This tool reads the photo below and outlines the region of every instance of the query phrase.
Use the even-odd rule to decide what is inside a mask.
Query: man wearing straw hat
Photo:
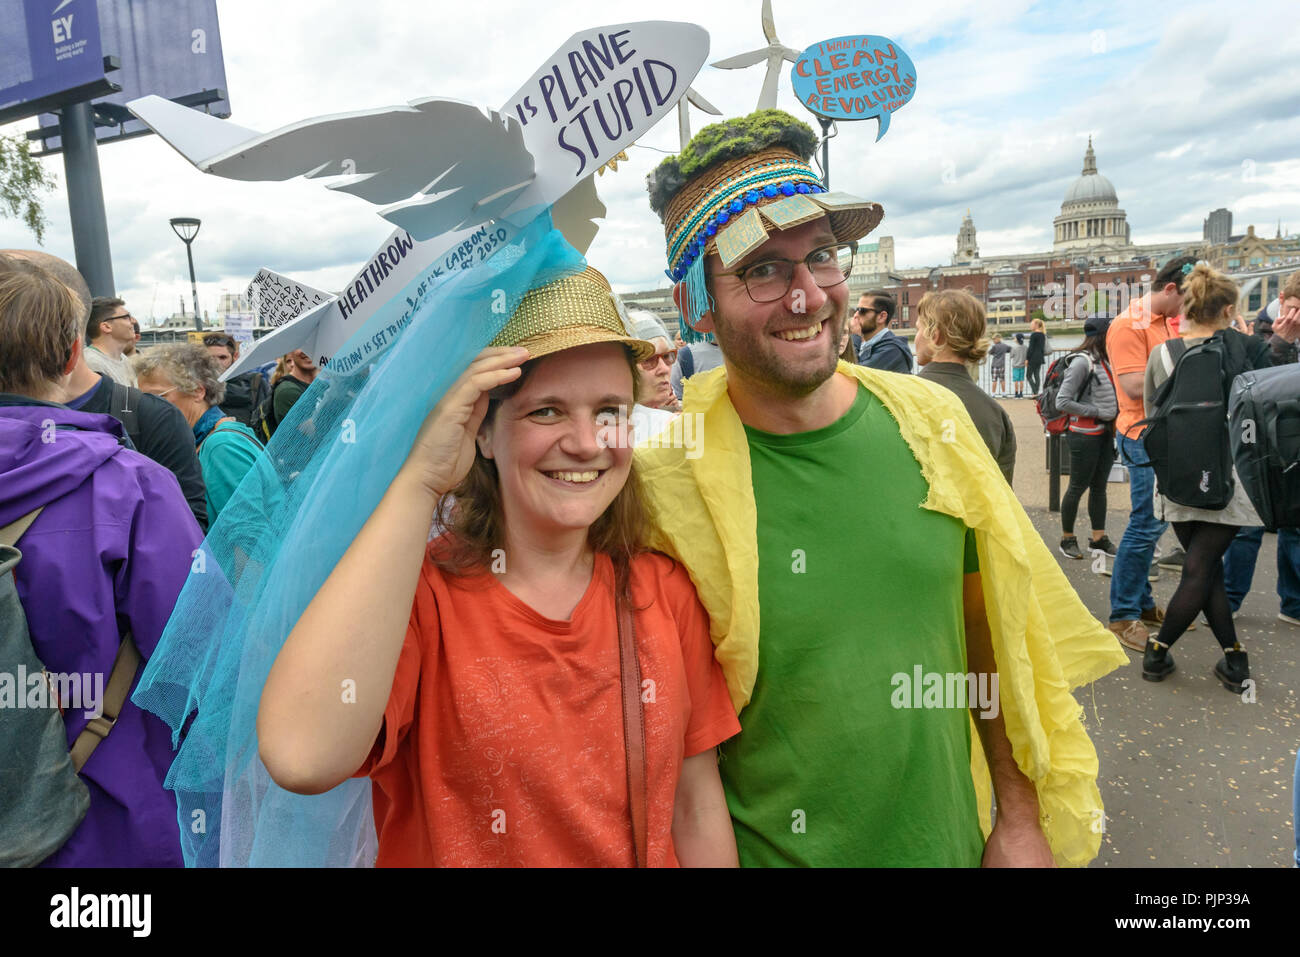
[[[684,562],[711,617],[711,633],[743,731],[722,747],[721,772],[743,865],[1019,866],[1084,865],[1097,854],[1104,818],[1096,782],[1097,759],[1069,690],[1125,663],[1116,641],[1086,611],[1021,509],[956,396],[928,382],[837,362],[855,244],[884,217],[881,205],[825,188],[807,163],[817,142],[809,126],[773,109],[708,127],[649,177],[651,204],[666,226],[669,274],[685,325],[716,336],[725,365],[691,380],[669,438],[695,416],[706,440],[693,458],[671,440],[638,452],[660,531],[654,545]],[[996,828],[990,827],[990,782],[998,805]]]

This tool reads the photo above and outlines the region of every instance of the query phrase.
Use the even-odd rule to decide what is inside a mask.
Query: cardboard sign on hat
[[[311,118],[262,135],[152,95],[130,102],[131,111],[202,171],[242,180],[285,180],[297,177],[348,176],[328,185],[384,207],[379,214],[399,227],[337,296],[295,317],[258,341],[221,378],[226,379],[287,352],[302,349],[323,365],[379,308],[412,283],[482,263],[548,206],[558,227],[575,247],[584,252],[597,232],[592,219],[604,215],[591,175],[650,129],[680,100],[708,56],[708,33],[694,24],[653,21],[600,27],[573,34],[497,112],[446,98],[425,98],[400,106]]]

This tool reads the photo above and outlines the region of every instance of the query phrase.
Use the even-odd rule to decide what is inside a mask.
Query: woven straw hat
[[[594,268],[589,267],[583,272],[528,291],[500,334],[491,342],[490,346],[517,346],[526,348],[533,359],[572,348],[602,342],[618,342],[630,349],[638,362],[648,358],[656,352],[653,343],[630,336],[622,304],[616,299],[606,278]]]

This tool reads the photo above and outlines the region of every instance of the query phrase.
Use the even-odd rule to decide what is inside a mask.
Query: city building
[[[1207,243],[1214,245],[1226,244],[1230,239],[1232,223],[1232,214],[1227,208],[1220,208],[1211,212],[1204,221],[1203,228],[1203,240]]]
[[[1053,221],[1055,234],[1053,250],[1056,254],[1080,253],[1099,261],[1126,259],[1131,255],[1130,233],[1124,210],[1119,208],[1116,192],[1110,181],[1098,171],[1091,136],[1085,155],[1082,173],[1067,190],[1058,215]]]
[[[893,272],[895,268],[894,241],[892,236],[882,236],[872,242],[860,242],[854,257],[853,271],[850,276],[850,282],[860,281],[867,283]]]
[[[958,231],[956,250],[952,257],[952,265],[965,265],[979,262],[979,251],[976,236],[976,231],[969,207]]]
[[[1252,313],[1269,300],[1289,273],[1300,269],[1300,235],[1287,236],[1279,221],[1274,239],[1259,237],[1252,224],[1243,235],[1231,235],[1233,213],[1225,208],[1213,209],[1205,219],[1200,240],[1136,245],[1113,184],[1100,172],[1090,136],[1079,176],[1068,186],[1053,224],[1053,245],[1051,251],[981,255],[971,209],[963,216],[949,265],[897,269],[893,236],[860,245],[849,281],[851,303],[867,290],[882,289],[896,297],[899,304],[895,327],[908,329],[915,325],[915,308],[924,294],[930,290],[964,289],[984,302],[991,325],[1023,324],[1034,318],[1081,321],[1091,316],[1114,316],[1124,309],[1132,296],[1144,294],[1161,266],[1176,255],[1193,255],[1236,277],[1243,293],[1238,309]],[[673,329],[679,319],[669,288],[624,295],[627,304],[652,309]]]

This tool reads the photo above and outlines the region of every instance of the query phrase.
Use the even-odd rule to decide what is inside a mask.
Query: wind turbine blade
[[[782,58],[778,51],[769,58],[758,106],[758,110],[775,109],[777,105],[777,97]]]
[[[709,114],[716,115],[721,115],[721,111],[700,95],[697,91],[689,87],[685,98],[693,105]]]
[[[779,44],[775,28],[771,0],[764,0],[762,8],[762,23],[764,35],[770,44]]]
[[[736,69],[748,67],[761,62],[767,57],[768,53],[767,47],[711,63],[714,68],[725,69]]]
[[[790,62],[796,62],[802,53],[802,51],[787,47],[782,47],[781,49],[784,59]]]

